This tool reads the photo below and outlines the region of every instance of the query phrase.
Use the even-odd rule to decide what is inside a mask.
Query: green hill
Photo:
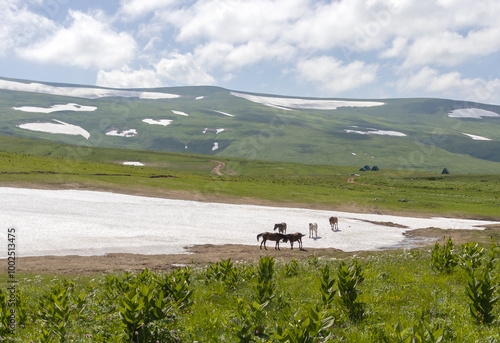
[[[98,87],[43,83],[0,78],[0,136],[38,139],[81,146],[117,148],[177,152],[309,164],[352,166],[376,165],[380,168],[440,172],[445,166],[452,173],[497,173],[500,169],[500,106],[443,99],[383,99],[373,100],[292,98],[279,96],[236,92],[216,87],[184,87],[120,90]],[[75,134],[67,134],[72,130],[80,130]],[[158,98],[159,93],[166,98]]]

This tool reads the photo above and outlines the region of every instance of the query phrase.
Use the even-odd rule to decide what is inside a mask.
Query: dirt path
[[[225,163],[224,162],[212,160],[211,162],[219,163],[218,164],[218,165],[212,169],[212,172],[220,176],[224,175],[219,171],[225,167]]]

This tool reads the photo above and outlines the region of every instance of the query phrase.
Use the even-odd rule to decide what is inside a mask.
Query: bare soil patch
[[[170,271],[176,268],[187,266],[198,268],[230,258],[234,262],[255,262],[264,256],[273,256],[277,261],[288,262],[294,259],[301,260],[310,258],[314,255],[319,258],[343,258],[354,255],[363,256],[371,254],[382,254],[388,251],[368,251],[346,252],[336,249],[319,249],[307,248],[307,239],[304,238],[304,249],[300,250],[297,248],[291,249],[289,244],[281,244],[279,251],[270,246],[267,250],[259,248],[259,243],[252,245],[198,245],[187,248],[188,254],[154,255],[146,255],[115,253],[102,256],[57,256],[23,257],[16,259],[17,271],[21,273],[40,274],[58,274],[75,275],[130,271],[141,271],[146,268],[157,271]],[[445,230],[434,228],[429,228],[409,231],[405,232],[406,240],[400,245],[391,249],[422,248],[429,248],[437,241],[441,241],[450,237],[457,246],[464,243],[473,242],[489,244],[492,236],[498,243],[500,236],[500,225],[490,225],[484,230]]]

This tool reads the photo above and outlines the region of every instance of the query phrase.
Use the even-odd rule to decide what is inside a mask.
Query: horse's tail
[[[259,238],[263,235],[261,234],[263,233],[257,235],[257,241],[259,241]]]

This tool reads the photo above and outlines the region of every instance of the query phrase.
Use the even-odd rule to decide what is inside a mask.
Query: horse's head
[[[274,230],[277,230],[275,229],[280,228],[280,224],[275,224],[274,227],[273,231]]]
[[[284,243],[287,243],[289,239],[288,236],[289,235],[285,235],[281,234],[281,237]]]

